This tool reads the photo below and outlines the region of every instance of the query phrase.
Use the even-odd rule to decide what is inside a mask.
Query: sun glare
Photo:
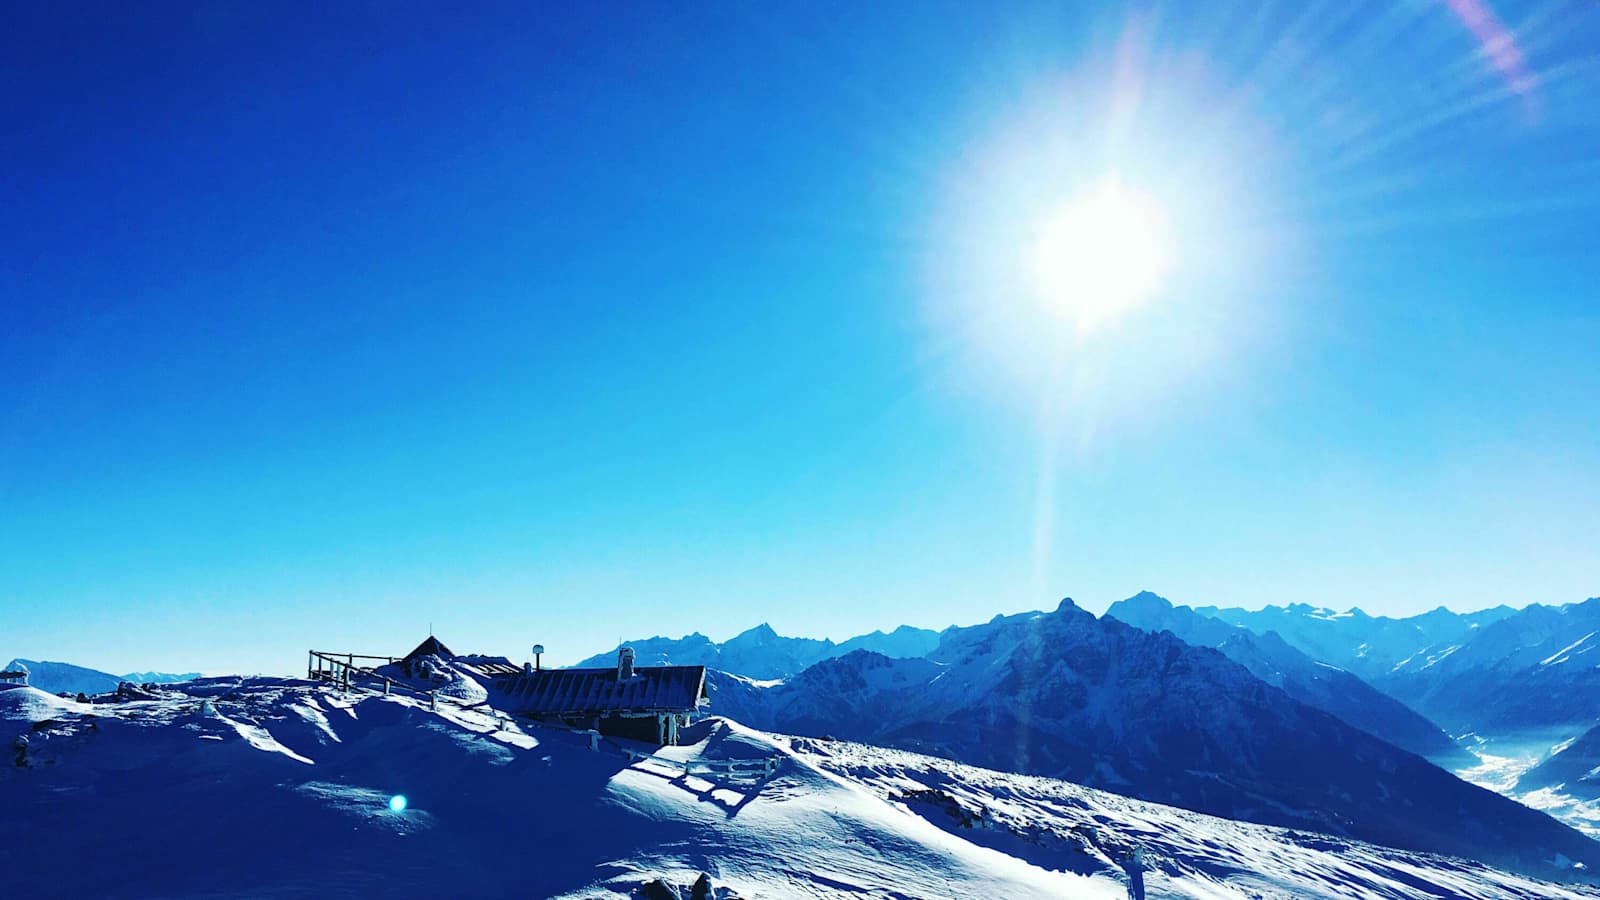
[[[1108,180],[1087,191],[1041,223],[1032,249],[1035,286],[1043,305],[1071,320],[1082,334],[1113,321],[1156,296],[1163,286],[1171,261],[1170,239],[1163,210],[1151,197],[1129,190],[1114,180]]]

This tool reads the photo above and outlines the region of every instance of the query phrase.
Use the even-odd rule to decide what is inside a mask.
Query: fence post
[[[435,689],[429,691],[430,701],[430,709],[437,712],[437,690]]]

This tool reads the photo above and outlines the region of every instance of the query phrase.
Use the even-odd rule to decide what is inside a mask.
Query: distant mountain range
[[[720,644],[697,632],[681,638],[654,637],[625,643],[634,650],[639,665],[701,665],[759,680],[786,678],[822,661],[860,650],[867,650],[894,658],[922,657],[938,646],[941,632],[903,625],[891,632],[874,631],[836,644],[830,640],[780,636],[764,622]],[[616,664],[617,650],[613,649],[578,662],[575,667],[604,667]]]
[[[1384,688],[1454,730],[1501,738],[1544,734],[1559,740],[1574,736],[1600,722],[1600,614],[1600,597],[1585,602],[1558,607],[1533,605],[1487,627],[1424,670],[1401,671],[1385,681]]]
[[[1323,664],[1273,633],[1258,635],[1215,616],[1175,605],[1149,591],[1112,605],[1107,615],[1149,631],[1169,630],[1190,644],[1215,648],[1253,674],[1298,699],[1399,746],[1443,764],[1465,765],[1471,756],[1437,726],[1401,702],[1385,694],[1335,664]],[[639,665],[679,664],[699,665],[760,681],[789,678],[818,663],[864,649],[897,659],[923,658],[938,649],[942,636],[963,632],[962,626],[939,631],[903,626],[890,633],[875,632],[836,644],[828,640],[781,636],[764,623],[719,644],[697,632],[681,638],[654,637],[625,643],[634,649]],[[1442,618],[1430,614],[1423,618],[1433,626],[1431,632],[1408,626],[1395,629],[1404,635],[1453,633]],[[578,668],[615,665],[615,649],[580,661]],[[1404,621],[1348,614],[1328,614],[1332,620],[1384,624]],[[1292,619],[1298,610],[1316,614],[1312,607],[1295,607],[1285,613]],[[1397,647],[1410,646],[1397,637],[1392,643]]]
[[[1295,604],[1252,610],[1212,606],[1178,607],[1147,591],[1111,606],[1109,616],[1148,630],[1168,630],[1192,645],[1214,648],[1258,677],[1294,697],[1397,745],[1454,768],[1469,762],[1454,735],[1536,748],[1539,753],[1600,723],[1600,666],[1584,664],[1600,643],[1600,599],[1562,606],[1499,607],[1459,614],[1442,607],[1411,617],[1395,618]],[[953,626],[942,631],[903,626],[890,633],[876,632],[842,642],[781,636],[765,623],[720,644],[698,633],[677,639],[661,637],[629,642],[641,664],[696,664],[761,681],[795,677],[809,667],[863,648],[898,660],[934,655],[943,640],[966,629]],[[579,666],[614,665],[615,650],[585,659]]]
[[[716,672],[711,680],[713,710],[759,728],[872,742],[1011,771],[1057,777],[1225,817],[1340,834],[1413,849],[1461,854],[1523,868],[1544,866],[1556,853],[1600,865],[1600,845],[1542,814],[1474,785],[1289,695],[1214,649],[1191,645],[1170,632],[1149,632],[1109,617],[1098,619],[1065,600],[1055,612],[999,617],[984,625],[949,629],[927,658],[893,659],[864,650],[825,660],[774,686]]]
[[[3,668],[14,669],[20,665],[28,668],[30,685],[51,693],[94,694],[115,691],[121,682],[148,683],[167,683],[185,681],[200,677],[200,673],[182,673],[138,672],[116,675],[85,667],[59,662],[19,659],[14,659]]]
[[[1346,670],[1314,659],[1285,642],[1275,631],[1259,635],[1216,618],[1211,618],[1147,591],[1112,605],[1106,615],[1147,631],[1169,631],[1190,645],[1215,648],[1265,682],[1279,688],[1293,698],[1327,712],[1356,727],[1441,764],[1463,765],[1473,758],[1437,726],[1396,699],[1381,692]]]
[[[1300,605],[1249,611],[1203,607],[1194,611],[1263,634],[1274,632],[1311,657],[1361,674],[1375,687],[1404,702],[1453,733],[1505,740],[1534,740],[1550,744],[1579,735],[1600,719],[1600,598],[1561,606],[1531,605],[1519,611],[1503,607],[1462,615],[1442,609],[1407,619],[1370,618],[1356,609],[1342,614]]]
[[[1301,604],[1269,606],[1257,611],[1201,605],[1194,612],[1261,634],[1276,632],[1284,641],[1312,658],[1344,669],[1375,685],[1401,667],[1420,668],[1426,666],[1431,658],[1467,641],[1479,629],[1517,613],[1506,605],[1470,613],[1455,613],[1442,606],[1428,612],[1405,618],[1370,616],[1356,607],[1342,612]]]

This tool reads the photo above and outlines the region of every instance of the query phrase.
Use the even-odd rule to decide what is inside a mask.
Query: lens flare
[[[1032,259],[1035,282],[1046,306],[1074,321],[1082,333],[1120,317],[1154,296],[1160,290],[1170,264],[1171,248],[1163,211],[1152,199],[1109,180],[1063,208],[1044,223],[1036,239]]]

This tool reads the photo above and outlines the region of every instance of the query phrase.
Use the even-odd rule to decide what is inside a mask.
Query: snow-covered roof
[[[472,655],[455,656],[454,662],[459,666],[465,667],[487,678],[493,678],[520,673],[523,667],[512,662],[504,656]]]
[[[509,712],[535,715],[672,712],[694,711],[705,694],[705,666],[660,666],[634,668],[632,677],[619,680],[617,668],[549,669],[526,672],[494,680],[492,705]]]

